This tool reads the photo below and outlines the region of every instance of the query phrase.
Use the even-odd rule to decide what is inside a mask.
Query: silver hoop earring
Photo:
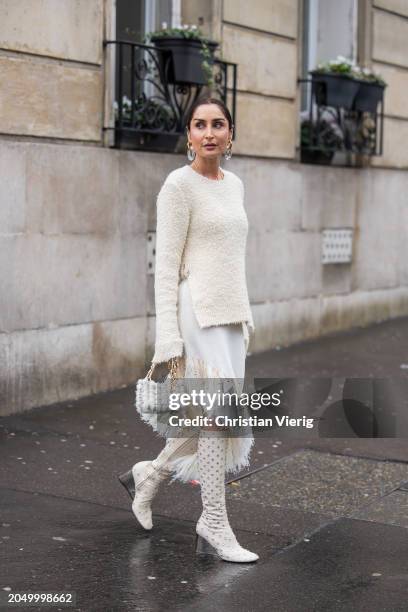
[[[188,145],[187,146],[187,157],[189,161],[194,161],[196,154],[193,148]]]
[[[224,154],[225,159],[227,160],[231,159],[232,155],[232,143],[230,143],[230,145],[226,150]]]

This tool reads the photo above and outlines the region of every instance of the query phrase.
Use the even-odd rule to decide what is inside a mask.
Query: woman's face
[[[214,104],[204,104],[197,107],[192,118],[190,125],[190,129],[188,132],[188,140],[191,146],[199,157],[208,158],[221,157],[227,148],[230,139],[232,139],[232,128],[230,131],[227,119],[218,105]],[[215,145],[211,147],[207,147],[208,144]]]

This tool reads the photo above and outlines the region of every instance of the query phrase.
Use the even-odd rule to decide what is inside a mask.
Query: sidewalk
[[[135,414],[133,386],[128,388],[0,419],[0,467],[1,509],[0,550],[3,557],[0,592],[46,592],[75,591],[77,611],[99,611],[223,610],[290,612],[363,612],[367,611],[406,612],[408,597],[408,438],[357,438],[285,439],[280,435],[258,438],[252,452],[250,469],[228,479],[227,500],[230,521],[241,544],[261,555],[257,564],[230,564],[213,557],[196,557],[194,550],[195,523],[201,511],[200,487],[178,483],[162,485],[154,504],[154,529],[147,533],[139,526],[130,510],[130,499],[115,477],[139,460],[155,457],[164,444]],[[248,377],[408,377],[408,317],[337,336],[248,357],[247,370]],[[44,606],[22,608],[43,611]]]

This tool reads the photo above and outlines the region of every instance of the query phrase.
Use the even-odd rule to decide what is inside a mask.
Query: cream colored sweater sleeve
[[[190,208],[186,202],[182,192],[176,184],[166,179],[157,197],[156,255],[155,260],[155,278],[154,283],[155,293],[156,327],[155,350],[152,362],[157,363],[166,362],[171,358],[183,355],[183,340],[180,334],[178,322],[178,285],[180,265],[189,225],[190,217]]]
[[[248,350],[249,345],[250,341],[250,337],[254,334],[255,328],[252,311],[250,307],[249,309],[250,317],[249,316],[248,326],[244,325],[243,329],[244,333],[245,342],[246,350]],[[242,197],[244,203],[245,201],[245,187],[243,181],[238,177],[242,193]]]

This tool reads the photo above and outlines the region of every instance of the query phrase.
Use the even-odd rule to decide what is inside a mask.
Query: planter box
[[[115,147],[125,149],[136,149],[160,152],[171,153],[178,152],[180,139],[183,139],[183,135],[177,134],[167,134],[159,133],[155,134],[150,132],[136,131],[130,129],[126,129],[124,125],[121,129],[117,129],[115,135]]]
[[[315,150],[301,147],[301,162],[304,163],[324,165],[330,165],[333,159],[334,155],[334,151],[325,152],[320,150]]]
[[[189,84],[206,85],[208,80],[206,75],[203,70],[202,65],[204,58],[202,54],[202,42],[196,39],[189,39],[181,37],[152,37],[151,41],[155,44],[156,47],[164,52],[159,54],[158,60],[165,81],[171,84]],[[215,50],[218,46],[217,42],[205,40],[213,56]]]
[[[359,88],[354,101],[353,109],[359,111],[375,113],[377,112],[378,103],[383,100],[385,86],[375,83],[371,83],[364,81],[359,81]]]
[[[327,74],[311,71],[312,79],[312,88],[316,98],[317,104],[322,105],[336,107],[341,107],[350,110],[353,108],[354,100],[360,86],[360,82],[356,80],[343,75]]]

